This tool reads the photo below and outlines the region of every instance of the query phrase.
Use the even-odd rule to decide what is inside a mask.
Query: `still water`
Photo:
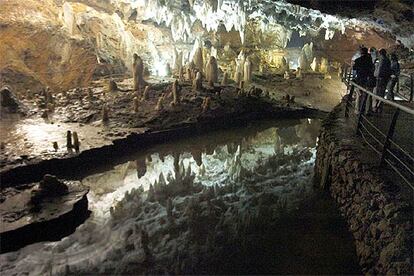
[[[8,274],[57,275],[86,273],[95,274],[323,274],[360,274],[351,235],[331,199],[321,191],[313,188],[313,169],[320,121],[316,119],[301,119],[257,122],[241,127],[218,131],[153,147],[135,154],[131,161],[116,166],[85,177],[81,182],[90,188],[88,199],[92,216],[71,235],[57,242],[42,242],[0,256],[1,272]]]

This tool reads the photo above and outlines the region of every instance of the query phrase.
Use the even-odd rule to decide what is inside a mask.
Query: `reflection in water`
[[[240,252],[249,247],[248,234],[282,219],[298,207],[312,193],[311,178],[315,156],[315,147],[319,125],[319,120],[303,119],[294,123],[284,122],[275,127],[273,122],[262,123],[248,128],[223,131],[156,147],[147,152],[138,154],[134,160],[117,166],[111,170],[87,177],[81,182],[91,188],[88,197],[93,216],[73,234],[59,242],[39,243],[0,257],[2,271],[37,274],[53,273],[178,273],[222,273],[216,263],[219,259],[228,258],[228,249],[237,245],[235,251]],[[272,273],[288,272],[276,268]],[[242,269],[236,273],[249,272]],[[232,263],[231,256],[227,263]]]

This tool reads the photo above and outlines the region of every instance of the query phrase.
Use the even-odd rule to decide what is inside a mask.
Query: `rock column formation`
[[[134,89],[136,91],[140,89],[140,87],[144,86],[145,84],[144,77],[144,65],[142,59],[136,54],[134,54],[133,67],[132,72],[133,70]]]

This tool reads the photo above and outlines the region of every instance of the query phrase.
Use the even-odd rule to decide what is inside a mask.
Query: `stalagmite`
[[[166,66],[166,76],[171,76],[172,74],[172,72],[170,64],[171,63],[167,63]]]
[[[312,62],[310,66],[311,66],[311,69],[315,72],[319,71],[319,67],[318,60],[316,57],[314,57]]]
[[[88,88],[87,92],[88,90],[87,94],[88,93],[89,100],[90,99],[94,98],[93,97],[93,92],[92,88]]]
[[[149,238],[148,233],[144,230],[142,228],[141,235],[141,245],[143,249],[145,254],[148,256],[150,255],[149,244]]]
[[[289,78],[290,80],[290,76],[288,71],[285,71],[284,75],[284,79],[288,80]]]
[[[187,68],[186,79],[186,80],[191,81],[192,81],[192,70],[189,68]]]
[[[109,120],[109,111],[107,106],[105,105],[103,105],[102,112],[102,121],[104,122],[108,122]]]
[[[325,74],[329,72],[329,64],[327,59],[325,58],[323,58],[321,59],[320,72]]]
[[[237,85],[240,85],[242,75],[241,72],[236,72],[235,76],[236,76],[234,80]]]
[[[221,84],[222,86],[226,86],[228,83],[228,74],[226,70],[223,74],[223,78]]]
[[[201,91],[202,89],[202,77],[201,72],[197,72],[196,77],[193,81],[193,90],[197,91]]]
[[[234,76],[234,80],[238,85],[241,80],[243,76],[244,64],[244,59],[242,60],[236,59],[236,66]]]
[[[167,200],[166,207],[166,211],[168,219],[171,220],[173,217],[173,206],[171,198],[169,197]]]
[[[209,61],[207,65],[206,75],[209,86],[213,87],[214,85],[214,83],[218,82],[218,70],[217,61],[215,57],[213,56],[211,56]]]
[[[73,133],[73,141],[74,141],[73,145],[76,152],[79,152],[80,146],[80,144],[77,132],[75,130]]]
[[[144,65],[142,59],[136,54],[133,55],[134,59],[133,62],[133,66],[132,70],[133,72],[134,86],[134,90],[138,90],[139,88],[140,87],[145,85],[144,77]]]
[[[196,67],[193,61],[191,61],[191,62],[187,64],[187,69],[186,73],[187,71],[186,77],[188,81],[192,81],[194,78],[195,77],[194,74],[195,67]]]
[[[302,79],[302,70],[299,66],[296,71],[296,79]]]
[[[176,48],[174,48],[174,68],[173,68],[176,72],[180,70],[183,66],[182,65],[183,57],[183,53],[184,52],[180,51],[178,53]]]
[[[299,67],[303,69],[302,70],[306,71],[308,66],[306,57],[304,53],[302,52],[299,58],[298,64],[299,62]]]
[[[133,104],[134,112],[137,113],[139,108],[139,101],[138,97],[134,97],[133,100]]]
[[[118,87],[115,81],[113,80],[109,80],[108,87],[108,91],[111,92],[116,92],[118,89]]]
[[[142,96],[142,100],[148,100],[149,96],[149,86],[145,86],[145,88]]]
[[[245,84],[249,84],[251,82],[252,74],[252,65],[249,57],[247,57],[244,63],[244,80]]]
[[[309,65],[313,59],[314,58],[313,53],[313,42],[308,43],[310,44],[307,43],[303,46],[302,51],[306,59],[307,65]],[[309,67],[305,68],[307,70],[308,68]]]
[[[202,111],[205,112],[208,110],[209,110],[210,106],[211,98],[209,97],[205,97],[202,104]]]
[[[30,89],[29,88],[26,92],[26,99],[32,99],[33,97],[32,93]]]
[[[194,55],[193,60],[195,66],[198,70],[199,72],[203,73],[204,66],[203,57],[203,52],[201,47],[198,47]]]
[[[158,110],[158,111],[163,109],[163,104],[164,96],[163,94],[161,95],[160,96],[157,103],[156,110]]]
[[[179,71],[178,77],[180,82],[183,82],[184,80],[184,70],[183,66],[180,66]]]
[[[240,81],[239,85],[239,89],[242,90],[244,89],[244,81],[242,81],[244,80]]]
[[[282,57],[282,68],[281,66],[282,72],[285,72],[290,70],[289,66],[289,62],[287,61],[286,57]]]
[[[71,149],[73,148],[72,139],[72,135],[71,131],[68,130],[67,132],[66,139],[66,145],[67,149]]]
[[[175,80],[173,83],[172,88],[173,104],[175,105],[179,103],[179,89],[178,80]]]

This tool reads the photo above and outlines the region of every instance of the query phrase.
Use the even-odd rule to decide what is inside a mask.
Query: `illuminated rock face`
[[[80,2],[44,0],[40,1],[31,0],[23,1],[11,0],[3,4],[0,13],[0,23],[8,27],[1,28],[0,49],[6,58],[0,61],[0,74],[8,65],[14,74],[23,74],[27,80],[32,79],[40,85],[64,90],[70,87],[81,86],[91,80],[94,75],[106,75],[112,73],[132,73],[133,54],[138,53],[151,75],[169,76],[168,63],[174,72],[179,72],[181,66],[194,60],[195,67],[204,75],[209,56],[214,56],[221,71],[225,70],[235,79],[239,78],[247,83],[250,76],[245,76],[245,56],[249,54],[252,72],[272,70],[282,73],[287,70],[292,59],[285,61],[281,60],[294,31],[309,39],[331,39],[350,30],[357,30],[361,33],[360,40],[366,39],[375,24],[367,21],[352,20],[326,14],[281,1],[259,0],[246,1],[226,0],[215,1],[187,0],[164,1],[124,0],[109,0],[105,1],[85,0]],[[303,46],[302,69],[309,70],[314,57],[312,44],[307,44]],[[41,36],[38,39],[26,34],[32,33],[34,27]],[[19,44],[13,45],[14,40],[19,40]],[[353,41],[359,37],[352,36]],[[328,41],[324,46],[330,46]],[[294,59],[295,64],[299,56]]]

